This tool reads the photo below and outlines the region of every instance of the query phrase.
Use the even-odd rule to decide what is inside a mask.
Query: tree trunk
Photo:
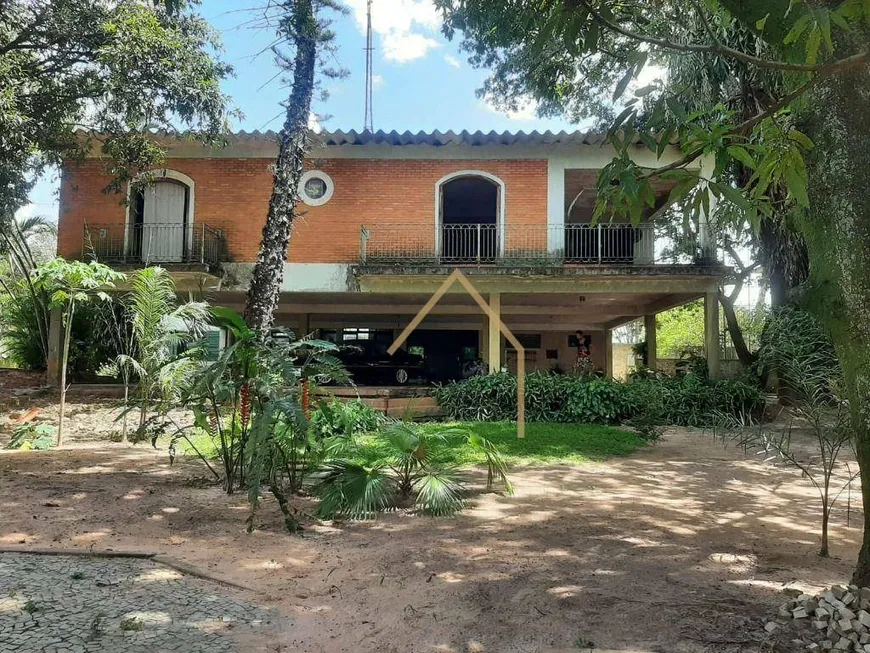
[[[720,292],[719,297],[720,302],[726,321],[726,325],[736,354],[741,363],[746,366],[750,366],[755,362],[757,358],[749,349],[747,345],[735,311],[733,299]]]
[[[824,498],[822,522],[821,542],[819,556],[825,558],[829,557],[829,540],[828,536],[829,526],[830,508],[827,495]]]
[[[279,153],[274,169],[273,189],[257,261],[253,272],[245,310],[245,319],[252,329],[265,332],[271,328],[278,302],[292,226],[296,216],[296,203],[308,140],[308,127],[314,84],[317,49],[317,23],[311,0],[296,0],[290,5],[290,14],[281,20],[279,32],[286,35],[295,43],[296,51],[293,66],[293,79],[291,92],[286,108],[286,118],[279,136]]]
[[[129,378],[127,373],[123,374],[124,384],[124,411],[122,427],[121,443],[125,444],[128,443],[127,422],[128,418],[129,398]]]
[[[870,183],[870,66],[831,78],[818,86],[807,100],[801,115],[803,128],[816,144],[808,160],[810,208],[797,222],[806,241],[811,261],[810,291],[807,295],[807,307],[822,321],[832,336],[844,374],[856,441],[856,455],[863,479],[862,492],[865,519],[863,544],[853,579],[860,586],[870,586],[870,194],[866,190]],[[856,42],[866,44],[869,34],[855,34]],[[838,44],[838,55],[849,49],[849,44]]]
[[[761,220],[759,239],[760,257],[766,273],[771,293],[771,307],[776,308],[784,306],[792,300],[791,291],[805,282],[808,274],[808,265],[806,244],[800,234],[794,232],[780,214]]]
[[[61,367],[60,392],[57,446],[59,449],[63,444],[63,437],[66,393],[67,389],[67,372],[72,325],[74,316],[75,304],[71,301],[65,327]]]

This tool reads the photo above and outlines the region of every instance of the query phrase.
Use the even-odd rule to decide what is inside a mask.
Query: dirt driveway
[[[164,452],[108,444],[55,452],[0,453],[0,546],[123,549],[164,553],[253,588],[256,602],[276,607],[288,620],[280,635],[246,642],[240,650],[351,652],[471,651],[531,653],[553,649],[576,650],[582,642],[594,642],[599,648],[637,649],[668,653],[761,650],[755,636],[763,615],[776,611],[784,587],[812,588],[846,580],[857,552],[861,519],[857,489],[852,493],[851,528],[846,528],[845,498],[833,520],[831,560],[816,557],[819,507],[807,483],[794,474],[724,449],[702,434],[679,432],[629,458],[601,464],[514,470],[515,496],[483,495],[459,518],[435,520],[394,513],[372,522],[310,526],[303,539],[282,533],[276,506],[267,503],[259,516],[260,529],[248,536],[244,531],[247,507],[243,496],[229,497],[196,481],[205,474],[194,460],[170,467]]]

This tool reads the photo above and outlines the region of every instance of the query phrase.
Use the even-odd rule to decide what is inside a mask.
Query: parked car
[[[344,342],[340,349],[339,356],[348,371],[352,375],[355,382],[359,383],[404,385],[414,380],[425,380],[427,376],[424,358],[401,349],[391,356],[387,351],[387,345],[377,340],[354,340]]]

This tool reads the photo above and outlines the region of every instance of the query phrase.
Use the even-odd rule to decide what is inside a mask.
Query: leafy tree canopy
[[[573,120],[594,119],[606,121],[618,155],[599,178],[597,215],[616,214],[639,220],[644,209],[655,206],[653,179],[667,179],[675,183],[669,198],[695,217],[710,214],[710,196],[738,209],[733,213],[757,226],[760,217],[772,213],[777,187],[789,188],[788,200],[804,207],[808,205],[805,154],[813,148],[812,140],[797,128],[790,112],[814,86],[834,75],[868,66],[867,34],[870,29],[870,3],[860,0],[815,3],[804,0],[667,0],[645,3],[626,3],[613,0],[550,0],[535,3],[511,2],[508,11],[499,0],[435,0],[445,16],[445,33],[451,38],[459,30],[472,64],[493,70],[480,92],[511,108],[535,98],[540,115],[566,115]],[[741,63],[760,74],[774,77],[765,81],[774,93],[750,117],[724,102],[698,107],[693,99],[699,89],[656,81],[625,96],[632,82],[649,64],[667,65],[675,57],[700,57],[711,67]],[[637,139],[659,155],[673,142],[685,153],[680,160],[653,170],[639,168],[629,154]],[[742,192],[722,180],[724,172],[736,161],[754,172]],[[712,163],[704,169],[693,165],[703,158]]]
[[[25,201],[34,179],[47,165],[56,165],[63,159],[80,157],[99,138],[108,157],[110,170],[118,180],[127,178],[132,171],[155,166],[164,154],[159,145],[145,138],[146,131],[188,129],[205,142],[216,142],[227,128],[227,98],[220,90],[220,81],[231,73],[231,68],[217,58],[219,44],[215,31],[194,11],[196,2],[180,0],[146,3],[135,0],[0,0],[0,221],[7,220]],[[78,129],[92,137],[75,134]]]

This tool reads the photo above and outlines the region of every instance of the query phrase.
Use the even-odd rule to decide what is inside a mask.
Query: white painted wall
[[[283,281],[281,287],[281,292],[344,292],[352,290],[349,282],[350,274],[350,265],[346,264],[311,263],[284,263]]]

